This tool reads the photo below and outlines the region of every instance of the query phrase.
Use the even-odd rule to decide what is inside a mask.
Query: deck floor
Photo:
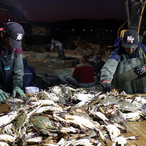
[[[128,122],[128,126],[130,130],[131,131],[129,131],[126,133],[122,133],[121,135],[125,136],[123,137],[138,136],[138,140],[127,140],[127,144],[124,146],[146,146],[146,121],[141,121],[137,122]],[[110,140],[108,141],[107,142],[107,146],[112,146],[112,142]]]

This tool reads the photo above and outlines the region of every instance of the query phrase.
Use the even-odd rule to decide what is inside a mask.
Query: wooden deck
[[[146,121],[142,121],[138,122],[128,122],[128,126],[130,130],[130,131],[124,134],[125,133],[120,134],[123,135],[124,137],[137,136],[138,136],[137,138],[139,139],[137,140],[127,140],[127,144],[124,146],[146,146]],[[108,141],[107,142],[107,146],[112,146],[112,142],[110,140]]]
[[[126,145],[127,146],[146,146],[146,121],[140,121],[138,122],[128,122],[128,126],[130,130],[130,131],[126,133],[124,133],[120,134],[124,136],[124,137],[137,136],[138,136],[138,140],[126,140],[128,141]],[[9,107],[5,104],[1,104],[0,107],[0,113],[5,112],[3,111],[8,111],[9,109]],[[107,146],[112,146],[112,143],[109,139],[107,142]]]
[[[130,146],[134,145],[141,146],[145,146],[146,144],[146,121],[142,121],[140,122],[129,122],[128,125],[131,130],[131,131],[124,135],[124,136],[128,137],[126,136],[132,136],[130,135],[137,136],[138,136],[138,140],[128,140],[128,144],[125,146]]]

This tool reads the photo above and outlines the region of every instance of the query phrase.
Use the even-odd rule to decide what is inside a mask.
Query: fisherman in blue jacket
[[[122,38],[117,40],[115,44],[117,48],[110,55],[106,62],[101,71],[101,79],[100,77],[101,83],[101,89],[103,92],[107,92],[111,91],[111,82],[114,81],[115,88],[119,90],[119,92],[124,91],[128,94],[142,93],[146,93],[146,46],[140,43],[138,33],[134,30],[130,29],[126,31],[125,32]]]

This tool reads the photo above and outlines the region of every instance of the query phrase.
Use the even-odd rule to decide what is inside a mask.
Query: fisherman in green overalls
[[[5,26],[1,29],[0,46],[0,101],[6,100],[9,97],[7,93],[12,93],[15,98],[17,93],[21,98],[27,97],[26,96],[23,90],[21,89],[23,84],[23,74],[24,76],[23,69],[22,50],[22,39],[24,35],[24,31],[22,26],[19,24],[15,22],[9,22],[3,25]]]
[[[140,94],[146,93],[146,46],[140,43],[138,33],[134,30],[130,29],[126,31],[125,32],[122,38],[120,38],[115,41],[116,49],[110,55],[106,62],[101,71],[101,89],[103,92],[107,92],[111,91],[111,82],[114,81],[115,89],[118,89],[119,92],[125,91],[128,94],[142,93]]]

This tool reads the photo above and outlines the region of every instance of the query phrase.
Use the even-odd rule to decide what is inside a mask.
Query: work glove
[[[134,68],[134,72],[139,75],[141,75],[145,73],[146,71],[146,70],[145,66],[138,66]]]
[[[2,101],[7,100],[5,99],[9,97],[7,93],[0,89],[0,101]]]
[[[52,53],[51,49],[50,52],[51,53]]]
[[[19,89],[21,88],[17,86],[13,88],[13,97],[15,98],[16,97],[16,93],[19,94],[22,99],[25,97],[26,97],[26,96],[23,90],[21,89]]]
[[[106,93],[106,92],[110,92],[111,90],[111,85],[110,81],[106,80],[104,80],[101,84],[100,88],[102,91]]]

